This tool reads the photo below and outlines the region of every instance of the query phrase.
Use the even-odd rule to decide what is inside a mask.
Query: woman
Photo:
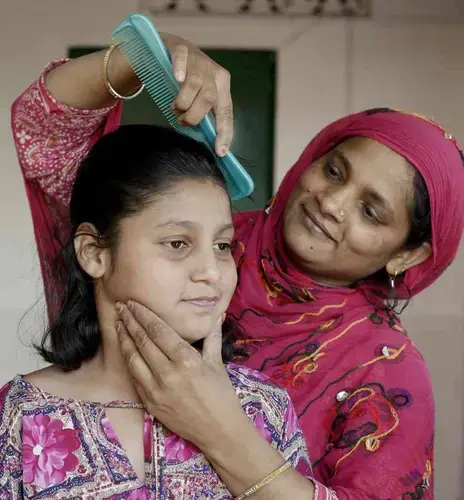
[[[317,482],[304,481],[289,470],[255,493],[255,498],[322,498],[329,495],[343,499],[432,498],[434,404],[429,376],[422,357],[407,338],[392,308],[397,301],[428,287],[454,259],[462,232],[464,216],[464,173],[461,156],[454,139],[436,125],[421,118],[385,109],[351,115],[327,127],[311,142],[264,212],[236,216],[238,246],[235,255],[239,271],[239,286],[228,311],[242,335],[241,343],[248,353],[243,364],[259,368],[287,388],[296,407],[315,466],[315,478],[332,489],[331,493]],[[231,408],[232,396],[219,358],[202,358],[152,313],[134,303],[133,314],[125,310],[122,346],[146,408],[169,428],[198,445],[232,491],[238,493],[258,482],[281,462],[278,456],[252,436],[250,429]],[[64,204],[73,178],[72,168],[63,171],[63,157],[71,159],[64,164],[72,167],[88,144],[118,120],[118,108],[95,111],[75,111],[64,104],[90,110],[112,103],[98,76],[103,54],[61,65],[48,73],[47,87],[59,102],[59,112],[77,124],[80,116],[93,117],[92,127],[82,124],[70,132],[55,119],[52,129],[35,131],[26,123],[35,115],[50,124],[46,106],[31,106],[33,92],[48,96],[43,78],[18,100],[13,109],[13,126],[17,135],[32,137],[17,145],[24,173],[37,179],[33,188],[38,198],[45,193]],[[187,77],[175,105],[186,123],[196,122],[214,103],[230,103],[227,79],[209,59],[190,46],[167,40],[177,70]],[[139,86],[117,52],[111,81],[121,94],[134,92]],[[42,203],[34,209],[34,196],[31,201],[38,245],[51,233],[44,230],[42,220],[53,221],[52,211]],[[88,80],[93,75],[93,93],[74,93],[68,82]],[[137,344],[144,344],[141,357],[129,336],[136,331]],[[39,161],[49,173],[43,179],[37,175]],[[142,327],[155,332],[150,343],[142,334]],[[35,143],[36,159],[30,162],[27,152]],[[204,75],[205,89],[199,83],[198,74]],[[42,249],[42,265],[46,267],[47,255]],[[181,62],[174,54],[184,54]]]
[[[231,499],[230,493],[200,451],[153,419],[144,411],[119,349],[117,333],[117,311],[123,312],[129,297],[142,299],[189,343],[199,342],[220,326],[235,287],[237,275],[231,249],[234,230],[225,181],[212,154],[202,145],[171,130],[145,125],[120,127],[99,140],[79,167],[70,202],[71,237],[64,249],[61,267],[66,280],[60,309],[39,347],[40,354],[51,366],[25,376],[18,376],[0,391],[0,498],[99,498],[161,499],[198,498]],[[228,363],[227,370],[234,389],[234,405],[239,407],[242,418],[251,420],[260,434],[277,450],[284,461],[306,475],[310,473],[307,452],[294,410],[285,391],[271,385],[266,378],[253,370]],[[230,357],[232,347],[225,342],[224,359]],[[205,340],[204,353],[210,349]]]

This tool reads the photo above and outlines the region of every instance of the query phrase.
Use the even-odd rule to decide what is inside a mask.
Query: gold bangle
[[[233,500],[243,500],[249,497],[255,493],[269,483],[288,469],[292,465],[290,461],[288,461],[257,483],[249,489],[237,497]]]
[[[108,66],[111,55],[116,48],[117,48],[119,44],[112,44],[108,49],[104,57],[102,67],[102,76],[103,82],[107,90],[112,97],[119,100],[129,100],[133,99],[141,94],[144,89],[145,85],[143,83],[141,86],[135,93],[129,96],[123,96],[116,91],[112,86],[109,80],[108,75]]]

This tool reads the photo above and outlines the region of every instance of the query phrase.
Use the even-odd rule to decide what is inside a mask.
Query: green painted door
[[[255,190],[250,198],[234,202],[234,210],[249,210],[263,207],[272,193],[273,169],[273,152],[275,97],[275,55],[274,51],[248,50],[224,50],[205,50],[206,53],[231,73],[231,87],[234,104],[235,122],[235,133],[232,150],[242,162],[255,182]],[[147,93],[143,93],[139,98],[123,103],[123,123],[141,123],[167,125],[166,121]],[[98,47],[71,47],[68,55],[73,58],[101,49]]]

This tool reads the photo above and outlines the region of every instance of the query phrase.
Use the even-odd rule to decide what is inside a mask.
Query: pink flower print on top
[[[200,450],[196,446],[190,442],[185,440],[179,436],[167,430],[165,441],[165,457],[168,462],[183,462],[188,460],[195,455],[199,454]]]
[[[22,449],[23,461],[23,479],[25,483],[34,485],[41,488],[45,488],[51,485],[60,484],[65,479],[67,472],[73,471],[78,464],[78,458],[73,454],[80,446],[76,433],[73,429],[63,429],[63,422],[58,419],[52,419],[47,415],[38,414],[33,417],[25,416],[23,420],[23,445]]]

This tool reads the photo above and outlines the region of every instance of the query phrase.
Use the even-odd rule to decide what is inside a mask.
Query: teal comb
[[[177,116],[171,111],[171,105],[178,93],[179,85],[174,77],[168,52],[151,20],[143,14],[135,13],[126,18],[112,33],[114,43],[118,43],[121,50],[128,59],[134,71],[147,90],[154,101],[170,124],[175,130],[204,144],[214,153],[214,146],[216,135],[214,123],[211,116],[206,116],[197,126],[180,127]],[[253,192],[254,186],[252,179],[234,155],[230,151],[223,157],[218,158],[218,165],[224,175],[230,197],[235,200],[248,196]]]

